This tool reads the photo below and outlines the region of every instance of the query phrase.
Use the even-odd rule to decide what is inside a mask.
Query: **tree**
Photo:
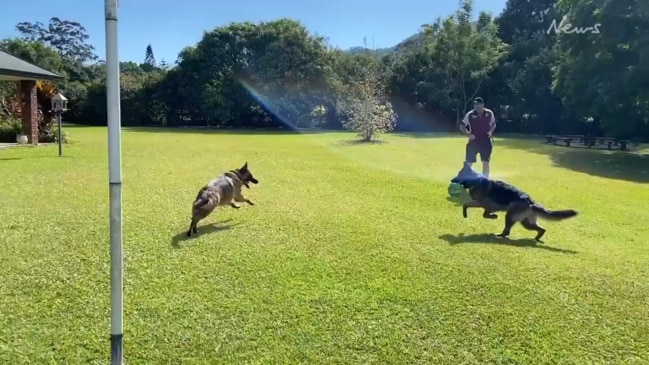
[[[547,34],[547,30],[558,15],[554,6],[556,0],[540,0],[536,1],[518,0],[508,0],[505,9],[495,20],[498,27],[499,38],[510,46],[508,54],[500,60],[497,67],[489,76],[484,85],[485,94],[489,97],[490,105],[499,117],[499,130],[508,130],[517,132],[526,131],[538,133],[559,133],[563,130],[570,129],[572,121],[567,119],[560,98],[553,94],[551,89],[552,77],[552,66],[558,61],[554,49],[555,37]]]
[[[164,58],[160,60],[159,68],[163,70],[167,70],[169,69],[169,65],[165,60]]]
[[[328,94],[327,83],[328,75],[332,74],[331,59],[324,45],[324,39],[310,34],[301,23],[288,19],[280,19],[275,21],[256,23],[249,22],[235,23],[206,32],[198,44],[181,52],[174,72],[169,74],[175,81],[174,97],[186,114],[183,118],[208,125],[216,125],[224,127],[238,127],[245,123],[249,126],[266,127],[283,125],[304,126],[311,123],[309,115],[315,104],[321,104]]]
[[[348,110],[349,117],[342,122],[343,127],[354,132],[365,142],[369,142],[375,139],[384,133],[392,131],[396,127],[397,116],[392,107],[385,94],[385,87],[379,78],[375,76],[369,79],[365,82],[358,83],[354,88],[354,97],[349,101]]]
[[[141,66],[134,62],[130,61],[123,61],[119,63],[120,74],[121,73],[141,73],[145,72],[142,68]]]
[[[153,47],[149,44],[146,49],[145,59],[144,63],[154,67],[156,66],[156,63],[152,48]]]
[[[153,52],[152,46],[149,44],[146,48],[145,58],[144,63],[139,66],[146,72],[150,72],[156,69],[157,67],[156,61]]]
[[[103,67],[95,62],[99,59],[94,53],[94,47],[88,43],[89,36],[85,28],[80,23],[61,19],[57,17],[52,17],[47,26],[39,22],[22,22],[17,24],[16,28],[21,34],[23,40],[32,43],[39,43],[59,54],[62,61],[62,66],[60,74],[64,75],[64,80],[55,82],[57,87],[69,100],[68,104],[69,110],[66,114],[66,120],[76,122],[81,120],[79,105],[86,96],[87,87],[103,74]]]
[[[432,61],[427,75],[418,86],[422,92],[434,95],[435,99],[439,100],[442,107],[450,107],[454,112],[458,123],[490,72],[496,67],[497,63],[507,52],[507,45],[498,38],[496,25],[490,15],[480,12],[477,22],[471,22],[473,7],[472,0],[460,0],[460,7],[453,16],[449,16],[443,21],[439,18],[435,23],[424,26],[424,30],[434,41],[432,47],[427,49]]]
[[[443,20],[439,17],[435,22],[422,26],[423,32],[417,39],[416,47],[410,49],[400,57],[396,57],[392,63],[390,83],[392,92],[398,95],[400,99],[415,107],[445,118],[454,118],[457,124],[473,99],[483,86],[488,76],[497,66],[500,59],[506,54],[508,46],[498,38],[498,29],[491,16],[482,11],[475,22],[471,20],[473,9],[472,0],[461,0],[459,9],[452,15]]]
[[[54,49],[64,58],[68,58],[81,63],[89,61],[94,61],[98,58],[94,53],[94,46],[87,43],[89,36],[85,28],[80,23],[73,21],[63,20],[57,17],[52,17],[47,27],[40,22],[21,22],[16,25],[16,29],[22,34],[24,39],[31,41],[40,42]]]
[[[618,137],[630,138],[640,133],[649,134],[649,66],[649,7],[646,2],[635,0],[558,0],[558,6],[565,15],[562,27],[556,36],[557,40],[555,49],[558,55],[558,63],[554,70],[553,88],[571,112],[583,118],[591,117],[600,119],[602,126],[608,134]]]
[[[1,50],[44,69],[55,73],[60,74],[64,72],[64,62],[59,54],[51,48],[39,42],[20,39],[6,39],[0,41],[0,50]]]

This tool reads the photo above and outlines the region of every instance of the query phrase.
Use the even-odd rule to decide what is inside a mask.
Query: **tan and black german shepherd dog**
[[[484,208],[483,217],[487,219],[495,219],[499,217],[493,212],[502,211],[506,212],[504,230],[496,236],[505,238],[510,235],[512,227],[519,221],[525,229],[538,232],[534,240],[541,242],[541,238],[547,231],[536,222],[538,218],[554,221],[558,221],[577,216],[578,212],[572,209],[551,211],[534,201],[530,196],[518,188],[514,186],[501,181],[488,179],[471,169],[469,165],[465,163],[463,168],[459,171],[458,176],[451,180],[451,182],[460,184],[467,189],[472,200],[463,205],[463,217],[467,219],[467,208]]]
[[[254,177],[248,168],[247,161],[241,168],[228,171],[212,180],[208,184],[201,188],[193,203],[192,216],[190,226],[186,237],[190,237],[194,234],[198,233],[197,228],[199,221],[210,215],[217,207],[228,205],[236,209],[241,207],[234,202],[245,202],[251,205],[255,204],[242,194],[242,187],[250,188],[248,183],[258,184],[258,180]]]

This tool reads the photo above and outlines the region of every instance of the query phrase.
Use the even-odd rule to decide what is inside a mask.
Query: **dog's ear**
[[[244,171],[247,170],[248,166],[247,160],[240,170]]]

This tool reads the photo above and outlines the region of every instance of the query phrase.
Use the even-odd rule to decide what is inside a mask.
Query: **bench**
[[[569,138],[578,142],[580,142],[584,141],[586,137],[582,135],[566,135],[561,138]]]
[[[595,146],[596,144],[596,138],[592,137],[585,137],[583,140],[584,145],[588,148],[591,148]]]
[[[562,141],[567,145],[565,146],[570,147],[573,140],[580,140],[580,137],[562,136],[546,136],[546,143],[548,144],[552,144],[557,145],[557,141]]]
[[[602,145],[606,145],[607,149],[611,150],[615,147],[620,146],[620,150],[626,151],[628,144],[631,142],[627,140],[619,140],[614,138],[600,137],[593,137],[591,138],[587,138],[583,141],[587,148],[592,148],[597,144]]]
[[[630,141],[626,140],[619,140],[620,148],[622,151],[626,151],[627,149],[627,145],[628,145]]]
[[[562,139],[568,148],[569,147],[571,146],[571,142],[575,139],[573,138],[562,138]]]
[[[619,145],[621,150],[626,151],[630,141],[626,140],[619,140],[615,138],[607,137],[593,137],[574,135],[576,136],[560,136],[549,135],[545,136],[547,144],[552,144],[557,145],[557,141],[563,141],[567,147],[571,147],[571,143],[574,141],[582,142],[588,148],[592,148],[597,144],[602,145],[606,145],[608,150],[610,150]]]

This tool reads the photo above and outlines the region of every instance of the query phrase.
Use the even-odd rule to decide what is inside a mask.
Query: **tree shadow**
[[[579,147],[565,147],[545,144],[541,141],[537,144],[528,140],[511,140],[499,140],[495,148],[499,145],[511,149],[519,149],[549,156],[555,166],[595,176],[632,182],[649,183],[649,155],[630,151],[616,151],[596,149],[590,149]]]
[[[448,234],[445,234],[438,237],[453,246],[459,244],[494,244],[525,248],[536,248],[546,250],[553,252],[571,254],[576,254],[579,252],[576,251],[548,246],[540,243],[532,239],[510,239],[497,237],[495,234],[479,234],[465,235],[461,234],[456,236]]]
[[[40,155],[36,156],[16,157],[0,157],[0,161],[9,161],[28,160],[46,158],[53,158],[60,159],[71,158],[75,158],[73,157],[64,155],[60,156],[59,157],[57,153],[52,155]]]
[[[378,145],[387,144],[388,142],[381,140],[375,140],[367,141],[360,139],[354,139],[352,140],[340,140],[335,143],[337,145],[351,146],[360,145]]]
[[[171,240],[171,246],[175,248],[180,248],[182,247],[181,243],[187,241],[203,236],[230,229],[240,224],[239,223],[231,224],[225,224],[231,221],[230,219],[220,222],[215,222],[201,226],[198,226],[198,234],[190,238],[186,236],[187,231],[186,229],[174,236]]]
[[[392,132],[389,134],[394,136],[411,138],[418,139],[428,139],[449,138],[457,137],[460,138],[464,136],[459,133],[457,133],[442,131],[438,132]]]
[[[292,135],[315,134],[322,134],[346,132],[343,130],[338,131],[330,130],[306,129],[274,128],[252,129],[236,129],[222,128],[200,127],[123,127],[122,129],[126,131],[142,132],[147,133],[171,133],[176,134],[180,133],[187,134],[204,134],[227,135]]]
[[[74,128],[72,129],[79,128],[77,129],[85,128],[102,127],[102,126],[95,125],[77,124],[71,123],[67,123],[63,122],[62,125],[63,128]],[[105,124],[103,127],[106,127]]]

